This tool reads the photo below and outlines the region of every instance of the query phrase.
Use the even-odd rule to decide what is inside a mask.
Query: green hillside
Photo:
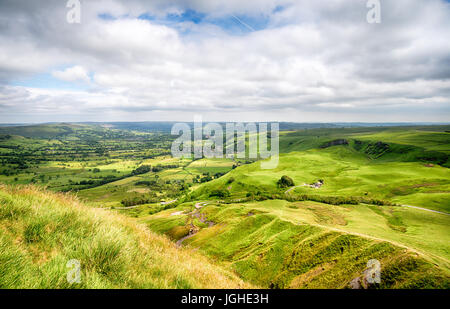
[[[51,193],[32,187],[12,187],[0,186],[0,288],[182,288],[229,288],[250,287],[234,275],[216,266],[199,254],[189,249],[179,249],[165,237],[158,236],[126,217],[99,209],[88,208],[69,195]],[[68,284],[66,263],[72,259],[79,259],[81,267],[81,283]]]
[[[253,199],[270,198],[274,195],[278,198],[299,198],[319,201],[334,197],[363,202],[378,200],[393,204],[405,204],[443,211],[450,213],[450,174],[448,168],[437,165],[429,165],[418,162],[382,162],[369,159],[357,151],[347,146],[336,146],[324,149],[317,149],[280,155],[279,164],[276,169],[266,170],[261,169],[259,162],[236,168],[225,176],[204,185],[192,194],[192,199],[202,199],[209,198],[210,192],[219,190],[230,194],[230,198],[242,198]],[[278,188],[277,181],[284,175],[291,177],[297,186],[286,194],[287,188]],[[324,184],[318,189],[307,186],[319,180],[323,180]]]
[[[29,127],[13,127],[0,129],[0,183],[11,185],[0,187],[0,283],[3,287],[72,288],[134,287],[205,288],[246,287],[252,285],[268,288],[349,288],[362,283],[368,259],[378,259],[382,266],[382,283],[374,288],[448,288],[450,272],[450,175],[449,170],[450,126],[323,128],[281,132],[279,165],[274,169],[261,169],[261,161],[246,159],[173,158],[169,153],[173,137],[166,133],[119,130],[93,125],[58,124]],[[73,257],[82,261],[84,281],[78,286],[69,285],[65,279],[67,261]],[[43,189],[71,194],[49,193]]]
[[[200,249],[201,252],[215,259],[238,274],[245,280],[267,288],[348,288],[351,282],[363,275],[367,262],[371,259],[378,259],[382,266],[380,288],[448,288],[450,281],[450,269],[448,245],[448,230],[449,218],[444,215],[429,216],[427,230],[417,230],[413,226],[424,223],[412,210],[398,218],[382,209],[372,209],[364,206],[365,211],[347,206],[335,207],[323,204],[308,202],[292,203],[276,200],[266,202],[223,204],[213,202],[189,203],[140,219],[153,230],[169,235],[180,244]],[[411,247],[401,243],[416,238],[418,232],[425,237]],[[409,230],[401,240],[401,228]],[[196,233],[188,234],[194,225]],[[424,253],[428,248],[433,254]]]
[[[326,129],[304,130],[293,132],[283,132],[280,137],[280,152],[284,153],[314,149],[332,147],[334,142],[340,142],[357,151],[369,159],[384,162],[412,162],[416,161],[450,167],[449,154],[450,156],[450,126],[427,126],[421,127],[418,126],[414,127],[392,127],[358,128],[346,128]]]
[[[450,176],[448,168],[449,139],[448,126],[442,127],[322,129],[282,133],[280,140],[281,152],[277,169],[263,170],[258,162],[237,167],[224,176],[196,187],[186,200],[195,201],[183,204],[173,209],[150,215],[140,212],[141,220],[153,230],[168,235],[180,244],[191,246],[216,259],[252,283],[271,288],[345,288],[361,278],[366,262],[373,257],[382,263],[382,288],[418,288],[435,287],[448,288],[450,271]],[[284,175],[294,183],[280,188],[279,181]]]
[[[58,137],[65,136],[79,132],[84,132],[93,131],[92,127],[87,126],[83,125],[65,124],[40,124],[38,125],[17,126],[11,127],[0,127],[0,134],[4,134],[15,135],[21,136],[29,138],[53,138]]]

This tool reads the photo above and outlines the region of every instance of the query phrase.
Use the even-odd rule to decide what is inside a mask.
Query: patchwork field
[[[270,170],[261,169],[261,161],[241,159],[174,158],[170,155],[171,135],[166,132],[107,128],[103,126],[62,124],[28,127],[0,128],[0,183],[6,184],[0,188],[1,235],[0,280],[5,287],[69,287],[58,278],[68,253],[78,255],[88,267],[83,272],[89,279],[82,287],[204,287],[329,288],[450,288],[450,175],[449,170],[450,126],[292,129],[280,132],[280,153],[278,167]],[[382,283],[369,287],[363,278],[369,259],[377,259],[381,264]],[[134,246],[138,241],[158,250],[155,256]],[[158,262],[147,270],[149,254]],[[48,191],[68,192],[61,196]],[[76,239],[83,232],[87,239]],[[70,246],[73,241],[78,244],[76,249]],[[96,244],[92,250],[88,248],[90,243]],[[118,267],[124,260],[128,266]],[[36,277],[44,271],[47,276]],[[233,141],[224,141],[229,147]]]

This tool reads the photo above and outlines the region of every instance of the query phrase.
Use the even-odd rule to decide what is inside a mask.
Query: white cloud
[[[272,0],[244,1],[139,1],[99,0],[83,2],[81,25],[68,24],[65,20],[65,6],[56,1],[50,1],[43,7],[19,1],[6,1],[0,5],[0,84],[0,121],[10,120],[13,113],[19,122],[22,117],[32,114],[41,119],[48,117],[61,118],[79,115],[80,120],[189,120],[193,114],[203,113],[205,118],[219,120],[225,117],[229,120],[346,121],[448,121],[450,113],[450,42],[444,38],[450,37],[450,5],[438,0],[387,0],[382,2],[382,23],[374,26],[367,23],[365,1],[278,1]],[[173,25],[135,18],[146,11],[160,19],[168,12],[182,12],[188,8],[206,13],[209,20],[229,14],[246,15],[267,20],[267,27],[260,31],[234,34],[213,24],[184,22]],[[47,72],[63,81],[89,83],[90,90],[65,92],[10,85],[17,78]],[[98,19],[99,13],[108,13],[120,18],[113,20]],[[54,69],[69,66],[65,71]],[[281,4],[284,9],[274,11]]]
[[[87,71],[81,66],[76,66],[70,67],[62,71],[53,71],[52,74],[55,77],[61,80],[69,82],[75,82],[79,81],[89,83],[90,79]]]

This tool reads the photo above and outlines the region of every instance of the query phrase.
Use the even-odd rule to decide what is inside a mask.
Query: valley
[[[335,288],[448,288],[450,280],[450,126],[432,126],[307,128],[283,125],[286,129],[280,132],[280,153],[278,166],[274,169],[261,169],[261,160],[175,158],[170,155],[170,144],[176,138],[167,131],[167,126],[154,124],[149,129],[141,125],[61,124],[0,127],[0,181],[1,237],[4,250],[0,255],[0,262],[10,267],[0,274],[10,286],[51,286],[52,282],[33,282],[33,273],[51,269],[56,273],[65,256],[82,254],[83,244],[67,253],[69,243],[59,246],[66,233],[77,233],[64,228],[65,223],[51,223],[48,218],[55,206],[58,210],[55,221],[65,220],[64,208],[68,201],[58,205],[61,198],[81,206],[75,210],[86,220],[95,213],[102,222],[118,220],[127,226],[123,231],[119,228],[123,245],[135,237],[134,226],[139,226],[139,234],[164,244],[158,252],[168,251],[175,256],[195,253],[185,264],[180,257],[171,257],[171,269],[179,269],[188,287]],[[155,283],[150,273],[145,279],[125,279],[130,274],[123,271],[121,279],[113,279],[110,274],[98,270],[110,263],[116,265],[130,249],[125,244],[109,257],[85,270],[92,280],[85,287],[115,286],[114,280],[125,280],[125,286],[163,286],[178,289],[184,285],[170,281]],[[215,269],[211,276],[228,276],[222,285],[214,285],[210,279],[197,279],[189,270],[197,258],[206,261],[201,264]],[[369,259],[378,259],[382,266],[382,283],[369,287],[362,278]],[[29,282],[9,277],[22,266]],[[144,267],[144,256],[137,252],[133,259],[138,267]],[[11,256],[20,253],[20,264],[10,264]],[[86,253],[83,258],[85,265],[94,265]],[[47,230],[55,231],[54,238],[45,237]],[[114,241],[104,240],[108,246],[119,246]],[[102,223],[102,232],[108,233],[107,223]]]

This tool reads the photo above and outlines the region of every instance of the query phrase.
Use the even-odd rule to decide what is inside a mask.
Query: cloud
[[[237,121],[248,120],[315,121],[448,121],[450,114],[450,44],[450,9],[448,3],[440,0],[382,0],[382,24],[370,24],[366,22],[367,9],[364,1],[281,1],[269,0],[247,1],[140,1],[98,0],[82,2],[81,24],[68,24],[65,19],[67,11],[64,1],[51,0],[43,2],[0,1],[0,121],[19,121],[23,119],[56,120],[192,120],[193,114],[204,114],[204,119]],[[32,79],[41,74],[48,74],[66,82],[87,84],[89,88],[81,90],[62,89],[55,83],[41,89],[23,83],[17,84],[18,79]],[[234,15],[258,31],[251,31],[235,20]],[[175,14],[184,18],[167,18]],[[111,18],[100,18],[106,14]]]
[[[88,72],[81,66],[75,66],[68,68],[63,71],[53,71],[52,74],[55,77],[61,80],[69,82],[75,82],[79,81],[89,83],[90,81],[90,77],[89,79]]]

